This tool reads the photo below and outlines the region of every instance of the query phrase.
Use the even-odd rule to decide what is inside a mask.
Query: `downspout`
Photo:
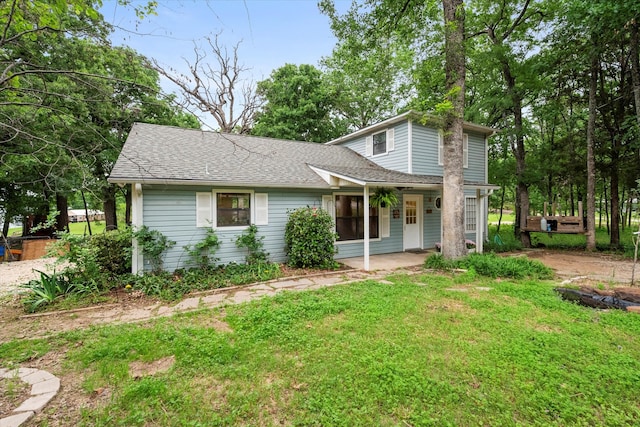
[[[364,186],[364,271],[370,271],[370,262],[369,258],[370,254],[369,242],[370,238],[369,225],[370,221],[369,214],[369,188],[367,183]]]

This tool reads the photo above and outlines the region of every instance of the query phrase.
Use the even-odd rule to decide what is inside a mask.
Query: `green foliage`
[[[370,197],[371,206],[382,207],[392,207],[396,206],[399,202],[398,196],[393,188],[387,188],[381,187],[376,189]]]
[[[101,273],[109,275],[119,275],[127,273],[131,271],[132,237],[132,231],[128,228],[124,228],[107,232],[92,235],[88,240],[89,246],[95,250],[97,264]]]
[[[337,251],[334,244],[337,237],[333,230],[333,220],[329,214],[322,209],[304,207],[288,212],[289,216],[285,230],[285,242],[287,249],[288,260],[289,265],[304,268],[334,268],[337,264],[333,258]]]
[[[441,270],[464,269],[472,270],[476,274],[493,278],[499,277],[504,278],[522,279],[526,278],[533,279],[551,279],[553,276],[553,271],[540,262],[526,257],[501,257],[491,253],[479,254],[475,253],[461,259],[455,260],[447,260],[439,254],[435,254],[428,257],[425,261],[425,268]]]
[[[282,67],[273,71],[269,79],[259,82],[257,88],[257,93],[267,101],[260,112],[256,116],[255,124],[251,132],[255,135],[285,139],[323,143],[336,138],[346,133],[346,127],[334,112],[333,107],[336,97],[322,72],[311,65],[299,65],[287,64]]]
[[[47,305],[52,303],[57,299],[81,290],[77,287],[65,276],[54,271],[51,275],[41,271],[37,271],[40,275],[40,279],[28,282],[24,287],[30,291],[23,300],[25,307],[28,312],[33,312]]]
[[[121,230],[114,230],[91,236],[76,235],[68,233],[59,233],[59,240],[52,245],[49,254],[58,257],[58,263],[65,265],[63,273],[72,282],[81,287],[94,287],[99,290],[110,289],[113,285],[113,277],[129,272],[131,268],[131,242],[132,234],[130,229],[125,228]]]
[[[166,272],[161,272],[154,274],[145,274],[141,276],[130,275],[120,279],[123,285],[129,284],[135,289],[141,291],[150,296],[155,296],[165,300],[171,301],[179,299],[190,292],[221,288],[231,286],[270,280],[281,276],[280,266],[276,263],[262,262],[256,262],[251,264],[231,264],[213,269],[194,268],[186,270],[176,270],[173,274]]]
[[[258,227],[252,224],[250,227],[243,231],[241,235],[236,240],[236,246],[241,249],[243,248],[247,249],[248,253],[245,259],[248,264],[262,263],[268,261],[268,254],[264,249],[264,236],[257,237]]]
[[[162,270],[163,264],[163,254],[177,243],[170,240],[158,230],[153,230],[146,226],[142,226],[142,227],[133,232],[133,236],[137,241],[140,248],[143,254],[149,261],[152,267],[152,271],[159,274]]]
[[[215,253],[220,248],[220,242],[218,237],[212,228],[208,228],[204,239],[193,245],[188,245],[184,247],[192,261],[202,269],[206,269],[210,268],[211,264],[217,262],[218,259],[214,257]]]

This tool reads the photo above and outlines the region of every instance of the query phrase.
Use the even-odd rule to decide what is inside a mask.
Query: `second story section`
[[[409,111],[405,113],[331,141],[326,144],[345,146],[385,168],[401,172],[420,175],[443,176],[443,136],[434,123],[433,118],[423,113]],[[465,180],[480,182],[487,182],[487,157],[488,137],[495,133],[495,129],[471,123],[464,122],[464,142],[463,151]]]

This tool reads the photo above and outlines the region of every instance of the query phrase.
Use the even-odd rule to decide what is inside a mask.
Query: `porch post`
[[[131,183],[131,210],[132,228],[136,229],[144,225],[143,222],[143,198],[142,187],[140,183]],[[144,261],[142,252],[138,244],[137,239],[133,238],[132,241],[132,274],[139,274],[143,271],[144,265]]]
[[[483,213],[483,209],[484,203],[481,193],[480,189],[476,189],[476,253],[483,253],[483,233],[486,226],[486,219]]]
[[[370,238],[369,225],[370,220],[369,215],[369,189],[367,183],[364,186],[364,270],[368,272],[370,268],[369,257],[369,242]]]

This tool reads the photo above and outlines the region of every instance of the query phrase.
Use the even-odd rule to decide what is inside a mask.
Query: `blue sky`
[[[238,53],[241,64],[251,69],[249,77],[256,81],[267,78],[271,71],[288,63],[317,65],[321,58],[330,54],[336,41],[331,32],[328,18],[318,12],[317,0],[160,0],[156,14],[138,22],[132,9],[121,6],[114,0],[105,0],[101,11],[106,20],[119,28],[111,38],[115,45],[128,45],[147,57],[155,58],[162,64],[184,69],[184,58],[193,61],[193,40],[202,42],[202,37],[220,34],[220,43],[230,48],[241,41]],[[347,0],[337,0],[338,10],[346,10],[351,2]],[[137,5],[143,2],[133,1]]]

